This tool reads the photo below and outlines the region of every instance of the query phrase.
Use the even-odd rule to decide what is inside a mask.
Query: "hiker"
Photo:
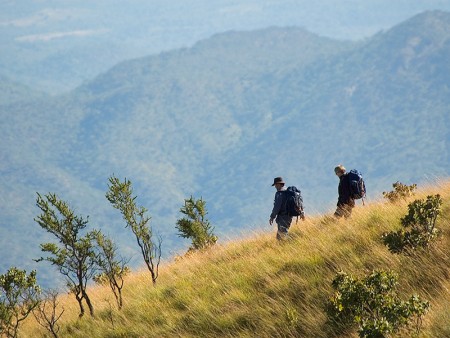
[[[277,189],[276,193],[275,193],[273,210],[272,210],[269,221],[269,224],[272,225],[274,220],[276,221],[278,229],[277,230],[277,240],[281,240],[286,238],[292,221],[292,216],[287,215],[286,204],[286,194],[283,192],[287,190],[284,188],[285,183],[281,177],[275,177],[272,185]]]
[[[340,164],[340,165],[336,166],[334,170],[336,175],[339,177],[338,193],[338,197],[337,208],[334,215],[337,219],[342,217],[347,218],[351,216],[352,210],[355,205],[355,201],[351,195],[351,190],[349,177],[344,166]]]

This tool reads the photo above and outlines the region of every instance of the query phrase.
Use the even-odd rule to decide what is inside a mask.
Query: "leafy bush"
[[[337,292],[331,297],[327,311],[329,319],[340,328],[352,328],[356,323],[358,332],[360,337],[385,337],[396,332],[402,327],[407,327],[410,323],[412,318],[416,317],[416,331],[420,330],[421,317],[426,313],[429,307],[429,303],[421,300],[418,296],[411,296],[408,301],[402,301],[398,296],[395,290],[397,283],[397,277],[393,272],[375,271],[371,275],[360,279],[355,278],[343,272],[339,272],[333,280],[332,285]]]
[[[117,252],[118,250],[117,245],[109,238],[99,231],[95,232],[95,240],[97,244],[96,250],[97,248],[96,262],[98,266],[99,273],[94,276],[93,279],[97,284],[104,285],[109,285],[113,293],[119,310],[123,307],[123,303],[122,291],[124,283],[124,278],[130,271],[129,267],[126,265],[129,260],[119,256]]]
[[[385,245],[388,246],[389,250],[394,253],[400,253],[410,250],[414,250],[420,247],[427,248],[433,240],[435,240],[440,234],[439,230],[435,228],[435,225],[437,218],[441,211],[442,199],[439,194],[432,196],[427,196],[426,200],[416,200],[408,205],[409,213],[401,219],[401,224],[404,227],[396,232],[391,232],[383,234],[382,238]]]
[[[88,220],[76,215],[66,202],[62,201],[56,194],[49,193],[43,197],[38,193],[36,204],[42,212],[35,220],[39,226],[56,237],[58,243],[44,243],[40,245],[42,251],[49,255],[35,260],[36,262],[47,261],[57,267],[60,273],[65,277],[68,288],[74,295],[80,307],[80,318],[84,316],[85,310],[83,304],[84,299],[89,309],[90,315],[94,317],[94,308],[87,291],[87,287],[88,281],[93,277],[96,268],[94,246],[93,241],[94,231],[89,232],[84,237],[80,234],[88,226]]]
[[[406,198],[414,195],[417,187],[416,183],[409,186],[403,184],[398,181],[395,183],[393,183],[393,186],[394,190],[389,192],[383,192],[383,197],[387,199],[391,202],[394,203],[401,199],[406,199]]]
[[[218,238],[213,234],[213,228],[205,217],[207,213],[206,208],[206,202],[201,199],[195,200],[192,196],[188,199],[185,199],[185,205],[179,211],[188,217],[177,220],[176,227],[179,231],[179,236],[191,239],[192,244],[188,251],[203,249],[215,244]]]
[[[27,277],[25,270],[20,270],[15,267],[11,267],[6,274],[0,275],[0,336],[13,337],[17,337],[18,330],[21,322],[26,319],[33,309],[39,305],[39,295],[41,291],[39,286],[36,283],[36,271],[33,270]]]
[[[121,212],[122,216],[126,223],[126,227],[129,227],[133,233],[139,246],[145,263],[151,275],[153,285],[156,285],[156,281],[159,275],[159,266],[162,254],[161,250],[162,240],[158,235],[157,241],[155,241],[152,227],[149,226],[150,217],[146,215],[148,210],[145,207],[136,205],[136,200],[137,196],[133,196],[133,190],[131,181],[126,179],[122,182],[113,175],[109,179],[108,191],[106,197],[113,207]]]

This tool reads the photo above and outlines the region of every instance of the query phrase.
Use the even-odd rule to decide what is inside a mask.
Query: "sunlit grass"
[[[60,337],[304,337],[333,337],[324,309],[332,292],[331,281],[339,269],[355,275],[364,275],[375,269],[391,269],[399,274],[399,293],[404,299],[415,293],[431,302],[431,310],[424,318],[421,337],[445,337],[450,335],[450,182],[438,182],[434,185],[421,189],[410,200],[392,204],[382,199],[363,206],[359,204],[350,220],[336,220],[328,216],[320,216],[308,219],[293,226],[290,239],[282,242],[275,241],[275,233],[258,233],[244,239],[216,246],[205,252],[197,252],[162,266],[156,287],[152,286],[150,275],[145,271],[135,272],[126,279],[123,292],[124,304],[122,311],[117,310],[111,291],[107,288],[98,286],[88,289],[96,310],[96,318],[90,318],[88,314],[79,321],[78,317],[79,309],[72,295],[63,295],[60,300],[65,309]],[[438,220],[437,227],[443,231],[443,238],[429,250],[414,256],[392,255],[381,242],[381,233],[400,228],[399,219],[406,214],[408,202],[437,192],[444,198],[443,213]],[[21,331],[21,337],[38,337],[48,334],[30,319]],[[353,331],[340,337],[356,337]],[[405,332],[400,335],[408,338],[410,333]]]

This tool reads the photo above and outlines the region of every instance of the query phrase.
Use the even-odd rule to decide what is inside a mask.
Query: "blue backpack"
[[[365,197],[366,195],[366,189],[364,180],[361,173],[357,170],[353,169],[348,172],[348,174],[350,185],[350,190],[351,198],[356,199],[361,199]]]
[[[288,215],[291,216],[295,216],[299,217],[300,216],[303,220],[304,216],[303,205],[303,201],[300,190],[294,186],[289,186],[285,191],[286,197],[287,195],[286,204],[286,210]]]

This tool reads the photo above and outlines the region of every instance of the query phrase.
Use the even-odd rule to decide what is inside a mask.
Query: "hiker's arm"
[[[274,220],[280,211],[282,206],[282,194],[281,194],[277,192],[275,196],[274,202],[274,206],[272,212],[270,216],[270,224]]]

